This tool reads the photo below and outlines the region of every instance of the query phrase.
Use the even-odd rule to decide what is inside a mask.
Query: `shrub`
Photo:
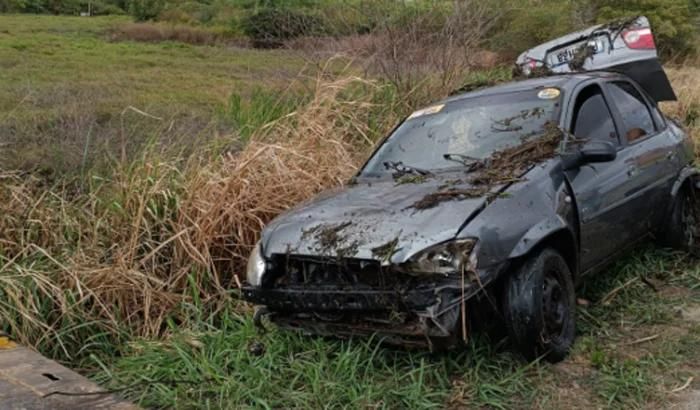
[[[196,24],[205,24],[210,23],[215,16],[223,11],[221,4],[212,4],[195,1],[189,1],[182,3],[169,3],[158,16],[158,21],[166,21],[175,23]]]
[[[23,11],[31,7],[29,2],[24,0],[0,0],[0,13],[9,13]]]
[[[129,0],[128,5],[128,12],[138,21],[143,21],[155,19],[163,10],[165,5],[165,0]]]
[[[556,0],[535,0],[525,4],[518,1],[505,0],[491,2],[491,7],[500,7],[504,12],[500,19],[499,24],[495,25],[489,34],[491,47],[505,54],[507,58],[514,59],[519,53],[536,45],[572,31],[591,22],[573,18],[577,13],[578,7],[586,7],[580,3]]]
[[[95,1],[91,3],[91,11],[93,15],[114,15],[123,14],[126,12],[118,6],[118,5],[103,1]]]
[[[282,46],[285,41],[301,36],[310,35],[320,35],[325,32],[323,20],[319,16],[303,10],[283,8],[265,8],[248,16],[242,21],[243,31],[252,40],[254,47],[267,48],[273,48]]]
[[[367,50],[369,69],[391,83],[405,99],[409,106],[422,105],[440,96],[445,96],[456,87],[461,86],[474,64],[473,57],[482,45],[485,36],[495,20],[493,10],[486,4],[477,0],[466,0],[443,7],[437,7],[426,10],[414,6],[403,8],[394,13],[393,18],[381,24],[371,35],[372,41]]]

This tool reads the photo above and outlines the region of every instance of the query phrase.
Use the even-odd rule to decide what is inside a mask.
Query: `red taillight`
[[[654,40],[653,35],[650,28],[643,28],[639,29],[627,30],[622,33],[622,37],[626,45],[631,49],[656,49]]]

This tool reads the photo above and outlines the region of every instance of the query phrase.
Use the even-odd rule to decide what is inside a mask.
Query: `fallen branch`
[[[659,337],[660,335],[658,334],[656,334],[654,335],[638,339],[634,341],[623,344],[626,346],[634,345],[642,343],[653,340]]]
[[[690,385],[694,379],[691,375],[683,385],[672,390],[668,393],[677,393],[685,389],[690,386]]]

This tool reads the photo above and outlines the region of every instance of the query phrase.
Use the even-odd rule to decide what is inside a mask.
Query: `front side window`
[[[630,143],[641,138],[654,132],[655,128],[653,120],[646,103],[641,95],[631,84],[627,82],[620,81],[609,83],[609,91],[614,103],[621,115],[624,127],[623,134]]]
[[[613,118],[600,89],[599,85],[591,85],[583,90],[578,96],[574,108],[574,116],[572,130],[573,135],[578,139],[585,141],[596,140],[610,141],[617,145],[619,142]]]
[[[375,176],[391,172],[384,164],[399,162],[408,166],[429,170],[452,168],[459,165],[445,157],[456,156],[483,159],[491,156],[494,152],[518,145],[537,137],[545,131],[547,122],[558,121],[561,94],[558,89],[550,88],[544,90],[532,90],[461,99],[431,106],[423,110],[415,112],[394,131],[377,151],[362,171],[364,176]]]

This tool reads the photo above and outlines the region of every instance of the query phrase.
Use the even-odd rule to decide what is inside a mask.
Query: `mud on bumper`
[[[394,311],[406,311],[423,310],[439,301],[435,289],[412,290],[404,292],[389,290],[363,289],[353,289],[349,290],[328,288],[276,288],[268,289],[249,286],[243,286],[242,291],[244,299],[259,305],[265,305],[272,311],[295,312],[349,312]]]
[[[299,330],[305,333],[337,337],[374,336],[387,343],[411,347],[435,349],[453,346],[460,339],[456,333],[461,303],[482,290],[476,285],[465,288],[464,293],[454,285],[405,290],[338,288],[262,288],[243,285],[242,295],[245,300],[266,307],[272,322],[283,328]]]

